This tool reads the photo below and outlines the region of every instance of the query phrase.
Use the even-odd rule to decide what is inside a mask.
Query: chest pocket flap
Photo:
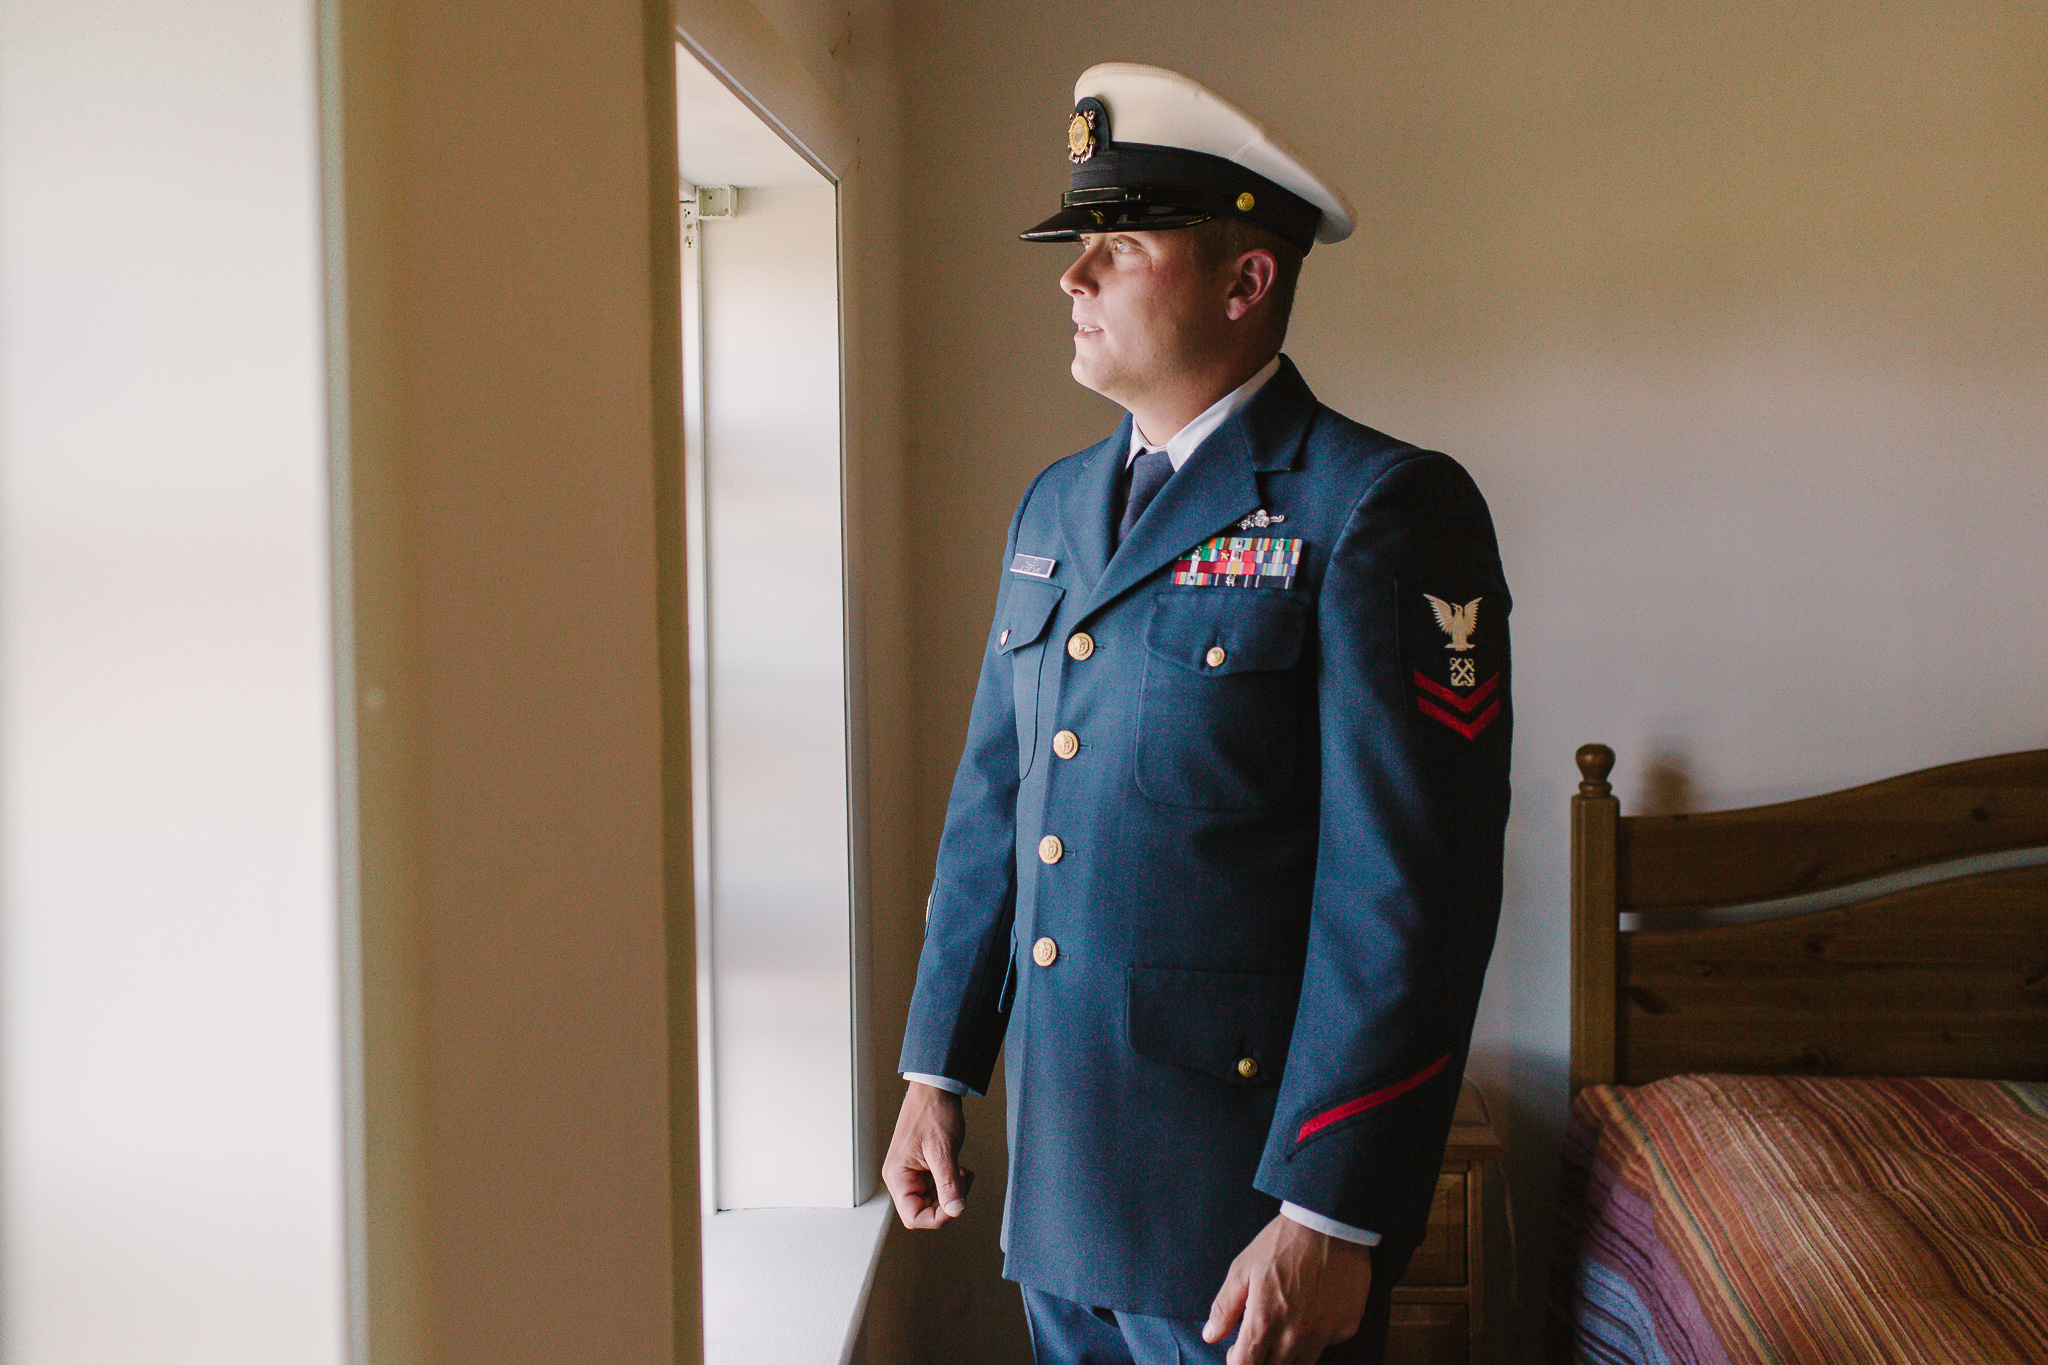
[[[1047,583],[1011,578],[995,621],[995,641],[997,652],[1006,654],[1036,643],[1042,638],[1053,615],[1064,594],[1064,589]]]
[[[1307,602],[1291,595],[1253,590],[1206,589],[1201,591],[1162,594],[1156,603],[1147,631],[1147,646],[1156,657],[1192,673],[1208,676],[1289,669],[1301,657]]]

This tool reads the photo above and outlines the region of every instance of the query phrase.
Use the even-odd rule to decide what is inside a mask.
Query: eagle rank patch
[[[1171,581],[1177,586],[1209,587],[1289,588],[1296,574],[1304,543],[1299,537],[1217,536],[1205,541],[1174,562]]]
[[[1400,587],[1403,666],[1408,673],[1417,714],[1469,741],[1477,741],[1503,715],[1504,701],[1506,623],[1489,615],[1489,608],[1505,608],[1505,600],[1490,600],[1489,593],[1429,593],[1404,584]]]

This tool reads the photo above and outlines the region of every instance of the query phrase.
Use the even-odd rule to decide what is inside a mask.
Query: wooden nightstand
[[[1484,1195],[1493,1164],[1506,1150],[1491,1124],[1483,1096],[1468,1078],[1463,1084],[1438,1183],[1425,1239],[1415,1252],[1406,1275],[1394,1291],[1386,1365],[1484,1365],[1485,1317],[1497,1307],[1489,1301],[1486,1283],[1487,1245]]]

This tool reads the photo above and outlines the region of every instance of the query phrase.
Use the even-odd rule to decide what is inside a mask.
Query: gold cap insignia
[[[1249,212],[1255,205],[1255,197],[1250,191],[1240,192],[1236,198],[1235,205],[1239,212]]]
[[[1091,110],[1078,110],[1073,113],[1068,126],[1067,143],[1070,161],[1076,164],[1089,160],[1095,153],[1095,113]]]

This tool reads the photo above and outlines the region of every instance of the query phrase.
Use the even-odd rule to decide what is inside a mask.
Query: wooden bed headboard
[[[1582,780],[1571,810],[1572,990],[1571,1089],[1602,1083],[1636,1084],[1687,1072],[1913,1075],[2048,1080],[2048,749],[1970,760],[1797,801],[1706,814],[1622,817],[1608,781],[1615,754],[1597,743],[1576,754]]]

